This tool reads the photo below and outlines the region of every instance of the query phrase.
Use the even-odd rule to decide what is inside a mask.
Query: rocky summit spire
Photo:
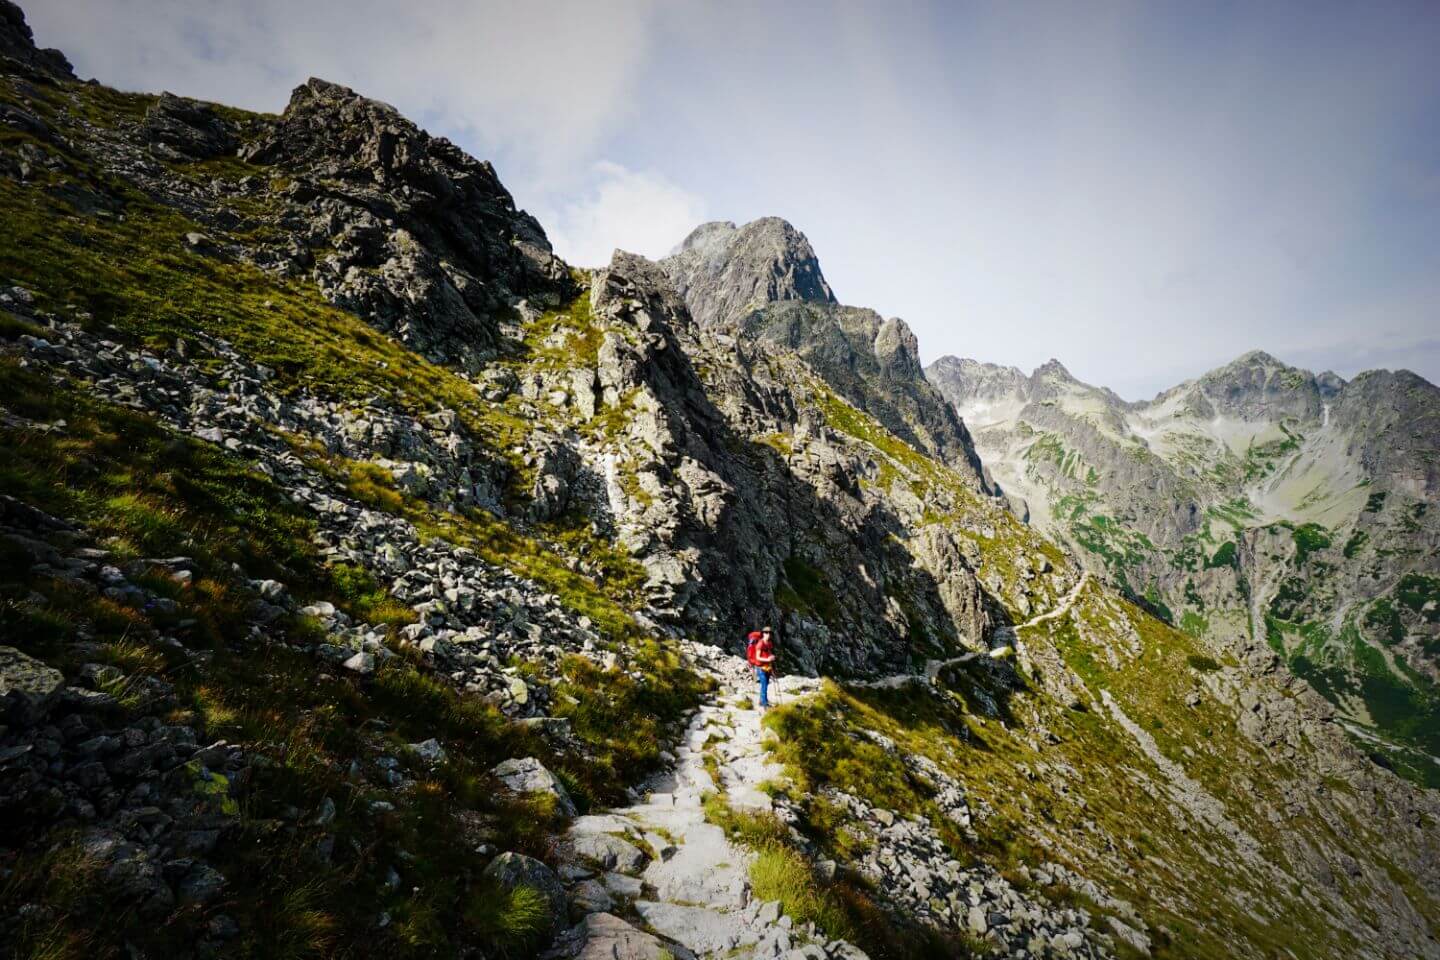
[[[33,34],[20,7],[9,0],[0,0],[0,57],[13,61],[25,70],[59,79],[75,79],[71,65],[60,50],[39,48],[35,45]]]
[[[0,956],[34,956],[71,943],[96,956],[272,955],[280,943],[365,959],[417,947],[440,956],[693,957],[1029,956],[1077,960],[1169,955],[1440,960],[1440,791],[1438,787],[1440,615],[1440,391],[1406,372],[1360,374],[1310,415],[1281,404],[1290,374],[1254,357],[1258,420],[1215,415],[1196,380],[1151,404],[1129,404],[1065,375],[949,360],[978,441],[921,370],[915,335],[902,320],[836,302],[803,235],[782,221],[705,224],[662,266],[620,251],[600,270],[571,272],[489,166],[362,93],[317,79],[302,84],[280,116],[60,79],[5,5],[0,102],[0,553]],[[771,752],[740,638],[765,623],[777,634],[786,737]],[[768,899],[764,870],[816,897]]]
[[[716,221],[700,225],[661,263],[697,321],[706,325],[741,319],[749,311],[769,303],[793,300],[833,303],[837,300],[821,271],[818,259],[806,236],[783,219],[766,216],[737,228],[733,222]]]

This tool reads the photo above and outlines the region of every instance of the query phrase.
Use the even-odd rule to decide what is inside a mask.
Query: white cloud
[[[44,0],[25,11],[42,45],[62,46],[82,76],[91,75],[119,88],[171,91],[264,111],[279,112],[294,87],[312,75],[347,85],[392,105],[435,132],[474,142],[489,155],[502,150],[530,182],[563,175],[565,165],[584,155],[621,120],[649,45],[655,0],[543,0],[491,0],[482,4],[465,0],[303,0],[247,0],[243,2],[171,0]]]
[[[555,250],[570,263],[586,266],[604,266],[616,247],[652,258],[661,257],[705,217],[704,199],[652,171],[633,171],[611,161],[600,161],[593,166],[594,181],[577,200],[561,203],[548,218],[542,215]]]
[[[604,263],[615,245],[660,256],[707,215],[738,221],[769,214],[791,219],[814,243],[830,282],[848,302],[903,316],[917,332],[926,359],[950,352],[1029,368],[1055,355],[1080,377],[1142,396],[1256,347],[1349,370],[1359,341],[1390,330],[1399,344],[1425,341],[1434,325],[1440,238],[1434,50],[1440,46],[1440,19],[1425,0],[1321,11],[1301,0],[1211,8],[1127,0],[1097,5],[972,2],[874,3],[657,0],[246,0],[29,0],[39,42],[64,49],[81,72],[115,85],[177,92],[277,111],[293,85],[313,74],[355,86],[493,162],[520,204],[536,213],[563,255],[582,264]],[[1414,350],[1418,373],[1440,380],[1440,354]]]

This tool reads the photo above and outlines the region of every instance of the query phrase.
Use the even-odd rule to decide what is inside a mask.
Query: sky
[[[907,320],[927,362],[949,353],[1030,369],[1055,356],[1080,378],[1137,400],[1257,348],[1314,371],[1404,367],[1440,383],[1440,2],[1018,0],[972,3],[632,0],[465,2],[458,0],[28,0],[26,13],[41,45],[62,48],[81,74],[124,89],[173,92],[278,113],[293,87],[312,75],[351,85],[493,163],[520,205],[541,219],[558,253],[577,265],[602,266],[616,247],[662,257],[700,221],[782,216],[806,233],[839,300]]]

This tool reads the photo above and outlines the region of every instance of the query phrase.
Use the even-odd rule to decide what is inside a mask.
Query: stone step
[[[662,936],[677,942],[698,954],[713,954],[726,955],[737,949],[756,945],[760,935],[738,915],[704,907],[652,901],[636,901],[635,910],[651,929]]]

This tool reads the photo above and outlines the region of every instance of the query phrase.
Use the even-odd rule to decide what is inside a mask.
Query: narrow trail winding
[[[1035,626],[1040,623],[1059,618],[1069,613],[1082,591],[1091,579],[1091,573],[1087,570],[1082,572],[1082,576],[1061,601],[1060,604],[1050,610],[1036,616],[1014,628],[1016,632]]]
[[[648,782],[638,803],[575,819],[568,833],[569,860],[560,873],[574,901],[589,913],[580,927],[587,939],[555,947],[549,956],[641,960],[700,958],[785,958],[791,960],[863,960],[867,955],[849,943],[827,940],[823,933],[783,915],[779,902],[758,900],[753,893],[748,872],[756,854],[728,839],[721,827],[707,822],[702,802],[707,794],[724,791],[733,809],[766,812],[774,808],[760,784],[783,777],[783,769],[768,758],[752,672],[741,658],[701,644],[687,644],[687,655],[697,669],[715,678],[718,688],[694,714],[674,755],[673,769]],[[787,676],[772,688],[772,701],[786,703],[814,695],[822,686],[819,679]]]
[[[767,753],[753,672],[743,659],[702,643],[684,643],[685,657],[696,670],[715,679],[716,689],[693,714],[667,770],[637,790],[634,804],[576,818],[565,837],[560,875],[581,922],[545,955],[552,960],[843,960],[868,960],[865,953],[848,942],[827,940],[822,931],[784,915],[780,902],[757,899],[749,875],[756,853],[730,840],[721,827],[707,821],[703,802],[709,794],[723,793],[733,810],[772,812],[773,799],[761,788],[767,781],[784,780],[784,771]],[[923,673],[892,675],[856,685],[885,688],[932,681],[944,668],[987,655],[973,650],[950,660],[928,662]],[[821,679],[789,675],[771,686],[771,698],[777,705],[811,697],[821,689]],[[1014,628],[1020,630],[1067,615],[1091,578],[1087,571],[1056,607]]]

